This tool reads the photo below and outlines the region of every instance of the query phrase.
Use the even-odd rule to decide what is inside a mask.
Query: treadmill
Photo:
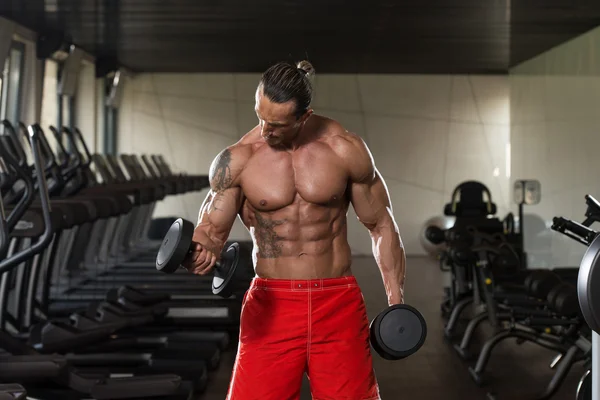
[[[174,374],[112,379],[106,372],[82,374],[73,369],[62,356],[52,355],[42,355],[5,331],[0,330],[0,346],[6,353],[0,355],[0,380],[24,383],[31,395],[42,390],[43,385],[50,382],[50,392],[61,392],[61,395],[54,398],[80,398],[113,399],[154,398],[173,399],[190,399],[193,393],[190,385]],[[53,224],[61,223],[52,214],[38,143],[39,138],[36,127],[30,126],[29,131],[35,166],[37,185],[40,195],[41,216],[44,228],[37,241],[23,250],[17,251],[7,257],[6,244],[10,233],[23,228],[18,225],[34,198],[32,180],[19,167],[10,154],[4,140],[0,149],[0,155],[4,171],[15,170],[25,182],[25,189],[6,219],[3,212],[0,216],[0,230],[2,239],[0,269],[2,280],[6,281],[7,274],[26,261],[39,255],[52,240]],[[2,303],[6,305],[6,292],[1,296]],[[34,387],[27,387],[27,383],[35,383]],[[18,393],[12,393],[16,396],[23,397]],[[45,398],[53,398],[46,393]]]
[[[167,325],[181,322],[180,319],[185,319],[185,325],[192,326],[197,325],[204,326],[212,324],[213,318],[230,319],[232,315],[239,315],[240,305],[240,300],[232,302],[225,300],[207,291],[207,293],[198,295],[198,290],[194,290],[190,289],[185,295],[197,300],[204,300],[215,307],[208,308],[206,307],[190,307],[189,302],[182,307],[174,307],[170,310],[169,317],[163,324]],[[114,285],[101,286],[99,284],[78,289],[69,289],[59,298],[63,301],[66,294],[67,302],[61,301],[58,305],[51,300],[47,308],[49,315],[64,315],[71,312],[76,308],[80,307],[91,300],[97,300],[106,294],[107,290],[118,286]],[[104,235],[110,237],[117,237],[119,236],[109,231]],[[239,317],[234,317],[232,324],[237,326]],[[114,247],[120,243],[116,239],[110,244]],[[140,285],[144,292],[147,292],[147,287]],[[94,160],[98,161],[101,157],[96,155]],[[196,276],[188,275],[188,280],[190,280]],[[156,291],[164,294],[166,289]],[[91,290],[93,291],[93,295],[86,295]],[[120,224],[112,224],[116,229]],[[99,168],[99,171],[103,169],[105,165]],[[106,181],[106,175],[102,179]],[[133,224],[139,226],[139,222]],[[60,257],[60,261],[66,258]],[[103,239],[103,243],[108,242]],[[77,299],[74,304],[73,299]],[[56,298],[56,294],[52,297]],[[139,197],[134,200],[139,200]]]
[[[231,315],[239,315],[239,300],[232,310],[229,310],[233,306],[227,301],[211,294],[205,295],[206,294],[197,295],[198,291],[193,289],[192,293],[196,299],[206,299],[208,303],[213,303],[217,301],[224,304],[209,308],[203,307],[190,307],[188,303],[182,308],[172,309],[166,324],[177,323],[177,318],[186,318],[189,325],[202,325],[211,324],[214,318],[219,318],[229,320]],[[65,316],[91,300],[97,300],[104,297],[108,288],[113,288],[114,285],[102,288],[96,286],[94,296],[81,296],[81,293],[72,293],[75,291],[71,289],[59,297],[63,301],[66,294],[67,301],[59,304],[52,304],[51,296],[56,299],[56,293],[51,290],[45,294],[48,300],[41,299],[41,303],[43,304],[49,315],[60,315]],[[118,222],[110,225],[105,223],[100,229],[104,226],[108,228],[101,240],[100,250],[110,248],[112,253],[116,252],[118,247],[121,243],[119,239],[119,226],[124,225]],[[67,245],[63,247],[63,251],[62,255],[47,262],[56,262],[71,258],[65,256],[69,249],[82,247],[74,244],[77,239],[67,239]],[[54,172],[59,169],[56,162],[56,158],[66,159],[69,157],[63,153],[61,157],[56,157],[48,150],[49,164]],[[135,202],[146,203],[150,200],[148,191],[142,193],[141,190],[135,194],[133,201]],[[135,220],[131,213],[118,218],[131,226],[141,226],[140,222]],[[103,182],[110,184],[107,171],[108,169],[106,163],[100,163],[98,168],[99,172],[106,171],[102,177]],[[84,235],[72,231],[71,236],[77,236],[80,240]],[[94,236],[98,242],[97,225],[93,228]],[[138,210],[137,214],[138,218],[148,214],[139,210],[138,206]],[[97,162],[103,158],[98,155],[91,157]],[[238,322],[238,318],[234,318],[232,322],[235,326]],[[88,163],[82,163],[83,168],[90,165]],[[51,273],[46,272],[45,277],[50,277]],[[76,303],[72,303],[73,297],[77,298]],[[60,181],[60,173],[54,173],[58,176]],[[92,241],[92,248],[98,249],[94,245]],[[73,265],[74,263],[70,261],[67,265]],[[139,204],[135,203],[134,209]],[[138,291],[138,297],[142,296]],[[163,297],[159,298],[163,300],[167,298]],[[190,278],[196,277],[194,276],[187,276]],[[49,145],[45,147],[49,149]],[[111,243],[110,238],[113,239]]]
[[[89,320],[85,329],[59,322],[49,322],[32,325],[32,307],[34,295],[31,289],[37,287],[29,282],[34,282],[38,274],[34,272],[40,258],[28,261],[27,267],[16,269],[16,279],[4,279],[1,289],[5,299],[11,298],[12,313],[2,311],[1,315],[17,330],[32,333],[28,336],[30,344],[35,345],[40,352],[64,352],[71,348],[79,348],[91,344],[96,344],[95,351],[118,351],[126,348],[131,351],[146,351],[159,350],[157,359],[157,352],[145,354],[130,355],[126,356],[114,354],[109,357],[105,355],[99,355],[94,358],[89,353],[84,357],[77,357],[78,362],[97,363],[100,358],[105,363],[111,361],[120,365],[126,362],[152,362],[151,370],[155,370],[159,367],[172,371],[179,367],[185,374],[191,373],[202,379],[205,372],[202,368],[202,360],[206,360],[206,366],[211,370],[219,365],[221,349],[227,346],[229,338],[225,332],[197,333],[191,332],[186,335],[150,336],[138,333],[133,337],[122,337],[113,333],[116,329],[126,326],[122,320],[120,324],[90,326]],[[54,209],[50,212],[54,222],[54,243],[57,243],[62,229],[72,227],[76,220],[76,211],[88,217],[86,208],[76,209],[78,198],[67,199],[68,207],[61,209],[54,204]],[[36,219],[35,210],[28,210],[27,223],[28,228],[19,230],[15,238],[34,238],[42,235],[43,227],[41,215]],[[5,283],[17,281],[14,291],[17,295],[7,296],[11,288]],[[78,202],[86,202],[94,198],[85,197]],[[97,342],[107,339],[111,334],[111,340],[98,344]],[[183,343],[187,343],[186,352],[182,351]],[[195,347],[189,351],[189,343],[193,343]],[[175,364],[180,359],[189,362]]]
[[[134,319],[138,322],[132,324],[132,318],[119,318],[107,321],[99,321],[85,314],[70,315],[69,325],[52,323],[39,324],[32,327],[19,325],[21,330],[31,329],[30,343],[35,344],[39,350],[47,352],[64,352],[67,348],[84,346],[111,335],[111,341],[99,343],[85,350],[85,356],[72,356],[71,360],[83,364],[111,363],[111,370],[116,365],[130,364],[146,361],[153,361],[152,369],[159,367],[175,369],[173,362],[166,365],[172,358],[194,361],[184,368],[184,372],[197,372],[198,360],[205,360],[207,369],[215,369],[219,364],[221,350],[226,349],[229,343],[229,335],[225,332],[193,332],[162,334],[154,334],[144,324],[152,321],[149,315],[139,315]],[[20,306],[26,303],[27,307],[21,308],[14,315],[29,315],[25,320],[25,324],[31,324],[32,301],[25,302],[19,301],[22,296],[15,296]],[[106,354],[91,355],[90,352],[121,351],[125,349],[135,351],[154,351],[154,353],[125,355],[121,354],[104,355]],[[141,331],[129,331],[112,334],[113,330],[133,326],[141,327]],[[18,275],[26,277],[17,279],[21,282],[34,281],[38,274],[32,272],[28,278],[23,272]],[[74,197],[69,208],[62,210],[66,216],[73,206],[77,204]],[[22,289],[23,285],[19,285],[17,290],[31,294],[31,290]],[[61,232],[56,231],[54,244],[58,243]],[[146,360],[145,358],[160,355],[163,359]],[[23,232],[23,236],[35,236],[35,233]],[[33,270],[40,263],[33,260]],[[16,317],[17,323],[22,323],[21,319]],[[107,309],[101,309],[102,313],[106,314]],[[30,283],[27,287],[37,287]],[[85,197],[84,202],[92,199]],[[190,352],[190,343],[194,346]],[[99,311],[94,310],[93,315]],[[203,377],[202,373],[196,375]]]
[[[0,186],[0,258],[4,259],[9,246],[9,231],[2,199],[2,194],[4,187]],[[11,383],[7,384],[0,384],[0,400],[25,400],[27,397],[27,393],[24,387],[16,383]],[[4,143],[4,138],[0,137],[0,146],[8,147],[9,145]],[[7,173],[1,173],[2,177],[6,178]],[[0,180],[6,182],[6,179],[1,179]]]

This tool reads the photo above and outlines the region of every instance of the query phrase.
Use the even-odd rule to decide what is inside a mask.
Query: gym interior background
[[[594,174],[599,146],[600,55],[600,7],[589,1],[573,3],[566,0],[520,4],[433,1],[409,7],[381,2],[349,5],[328,29],[306,25],[323,26],[331,16],[321,5],[303,5],[257,6],[254,11],[240,3],[238,12],[202,2],[28,1],[0,5],[0,55],[7,54],[2,83],[0,117],[16,123],[79,127],[92,153],[117,154],[162,154],[174,171],[205,176],[215,155],[255,126],[254,95],[261,71],[274,61],[310,59],[316,68],[314,111],[336,119],[365,139],[387,184],[408,257],[407,291],[418,303],[436,295],[431,305],[423,304],[430,327],[428,342],[418,367],[408,361],[380,374],[391,380],[408,372],[419,381],[410,388],[428,385],[416,376],[460,364],[449,354],[434,361],[445,345],[440,337],[444,325],[437,309],[442,293],[438,267],[423,242],[428,219],[441,217],[454,189],[463,181],[476,180],[489,187],[499,217],[519,211],[513,199],[513,183],[520,179],[538,179],[542,185],[542,202],[525,207],[525,248],[531,268],[577,267],[586,248],[549,228],[555,215],[582,220],[584,193],[600,196],[600,186]],[[383,307],[380,276],[372,261],[370,236],[350,209],[348,235],[367,297],[372,313]],[[181,217],[194,221],[207,190],[168,197],[157,204],[153,217]],[[514,362],[544,368],[547,353],[533,351],[526,358],[515,353],[498,365],[511,369]],[[575,375],[554,398],[573,398],[578,379]],[[457,398],[481,398],[467,383],[458,386]],[[238,221],[230,236],[230,240],[250,240],[245,229]],[[270,9],[285,17],[277,23],[267,16]],[[503,389],[512,379],[508,373],[499,377]],[[384,384],[386,393],[394,393],[393,383]],[[523,392],[514,388],[505,390],[517,396]],[[549,368],[538,381],[553,375]],[[356,28],[362,14],[364,26]]]

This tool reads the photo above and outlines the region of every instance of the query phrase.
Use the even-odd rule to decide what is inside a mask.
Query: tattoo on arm
[[[215,163],[212,167],[210,173],[213,183],[214,189],[216,192],[220,192],[228,188],[231,184],[233,180],[230,168],[231,157],[231,153],[229,149],[225,149],[219,156]]]
[[[257,229],[256,229],[259,252],[258,256],[262,258],[276,258],[281,255],[281,244],[278,242],[284,238],[278,236],[274,229],[277,226],[281,225],[286,221],[280,220],[273,220],[265,218],[258,212],[254,212],[257,223]]]

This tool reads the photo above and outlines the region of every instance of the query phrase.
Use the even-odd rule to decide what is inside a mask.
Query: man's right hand
[[[182,265],[191,273],[199,275],[206,275],[211,272],[214,267],[217,260],[217,256],[214,252],[209,250],[198,243],[193,242],[190,248],[190,250]]]

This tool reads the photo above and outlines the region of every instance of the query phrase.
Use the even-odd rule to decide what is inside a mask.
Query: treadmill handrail
[[[4,208],[2,200],[2,196],[0,196],[0,258],[4,258],[8,245],[9,241],[7,224],[6,224]]]
[[[57,156],[57,164],[60,169],[63,170],[68,167],[68,166],[71,161],[72,156],[66,149],[62,141],[62,136],[54,126],[50,124],[49,128],[55,138],[56,144],[57,144],[55,156]]]
[[[5,119],[6,120],[2,120],[2,125],[6,131],[5,135],[12,141],[11,145],[19,162],[19,165],[24,168],[28,166],[27,162],[27,158],[22,146],[22,142],[19,138],[14,127],[11,122]]]
[[[33,155],[43,215],[45,228],[43,233],[37,242],[30,247],[12,256],[0,261],[0,273],[3,273],[17,266],[22,262],[31,257],[40,253],[50,242],[53,236],[53,228],[51,218],[51,208],[48,193],[48,189],[42,164],[39,145],[39,131],[41,128],[37,124],[28,126],[29,137]]]
[[[76,142],[74,136],[73,132],[67,127],[63,127],[62,130],[70,144],[72,149],[72,151],[70,155],[74,160],[74,164],[75,168],[79,168],[82,165],[83,161],[82,157],[78,150]]]
[[[0,146],[0,156],[9,167],[11,167],[18,176],[24,183],[20,200],[5,220],[6,222],[6,228],[9,233],[14,227],[30,205],[34,198],[34,183],[27,171],[24,171],[17,160],[11,155],[9,151],[2,146]]]
[[[53,167],[56,163],[54,159],[54,155],[52,152],[48,153],[49,146],[46,140],[40,140],[40,150],[45,162],[44,171],[46,173],[50,173]],[[29,144],[31,144],[28,128],[23,122],[19,122],[19,127],[23,134]],[[32,153],[33,157],[33,151],[34,150],[30,149]],[[45,139],[45,136],[42,138]]]
[[[64,132],[73,149],[72,153],[67,150],[62,142],[62,135],[54,126],[50,126],[50,128],[56,138],[58,145],[57,151],[59,159],[62,156],[65,160],[58,166],[61,171],[63,181],[68,182],[75,176],[81,165],[81,156],[77,150],[75,142],[73,140],[70,130],[64,126],[61,131]]]
[[[75,134],[77,138],[83,147],[87,160],[84,162],[84,166],[87,167],[89,166],[91,162],[92,156],[87,145],[79,128],[75,128]]]

